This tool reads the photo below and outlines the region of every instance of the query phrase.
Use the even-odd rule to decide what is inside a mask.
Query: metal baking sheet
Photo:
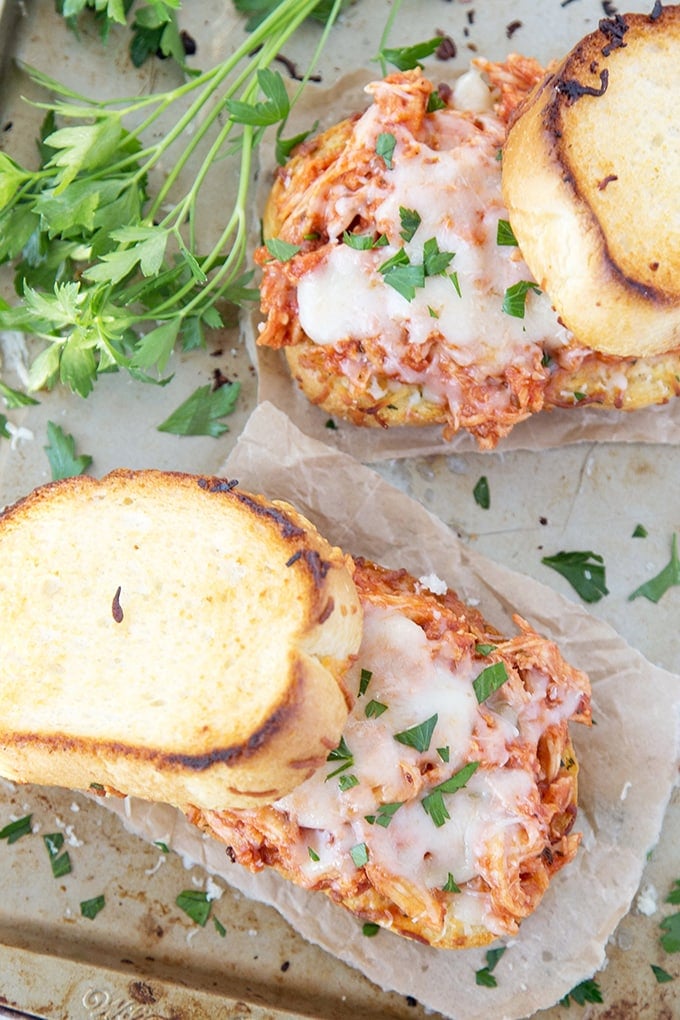
[[[31,812],[35,834],[10,845],[0,842],[0,1007],[49,1020],[141,1020],[204,1018],[425,1018],[426,1012],[412,999],[379,991],[367,979],[303,940],[273,911],[219,885],[213,911],[227,932],[223,937],[216,927],[197,928],[174,904],[180,890],[207,887],[201,870],[129,835],[114,817],[77,793],[0,783],[0,825]],[[599,443],[548,451],[438,456],[383,463],[378,468],[387,479],[428,507],[480,552],[570,594],[565,582],[541,564],[541,556],[562,548],[589,548],[605,556],[610,594],[592,609],[655,663],[677,672],[680,667],[680,589],[671,590],[658,605],[627,598],[631,590],[669,561],[671,535],[680,528],[677,480],[680,475],[680,450],[671,446]],[[174,358],[174,383],[158,390],[116,375],[103,378],[86,402],[60,391],[44,396],[39,407],[7,415],[28,431],[24,440],[0,442],[0,503],[7,504],[50,477],[44,449],[46,421],[54,420],[77,438],[78,450],[92,454],[94,475],[122,465],[218,471],[255,403],[255,378],[235,327],[214,336],[207,352]],[[166,87],[175,74],[167,62],[152,61],[136,71],[129,66],[125,31],[114,32],[105,50],[95,30],[84,22],[78,38],[66,30],[50,2],[2,3],[1,40],[8,57],[0,103],[0,146],[20,160],[32,161],[39,113],[21,98],[35,93],[15,60],[40,67],[86,94],[117,95]],[[587,1007],[589,1017],[670,1020],[680,1013],[680,961],[659,947],[659,921],[672,910],[663,900],[680,873],[680,798],[673,798],[659,844],[649,858],[638,898],[610,941],[607,966],[597,977],[605,1002]],[[396,46],[445,31],[456,42],[457,58],[442,69],[463,68],[475,52],[499,59],[512,48],[546,60],[560,55],[614,6],[588,0],[488,0],[478,3],[406,0],[390,38]],[[242,397],[227,434],[218,440],[179,438],[157,432],[155,426],[197,386],[208,382],[215,367],[243,383]],[[325,86],[355,66],[371,66],[390,5],[382,0],[357,0],[344,14],[319,65]],[[197,42],[196,66],[210,66],[242,36],[231,4],[185,0],[180,20]],[[71,874],[55,881],[41,835],[62,831],[74,867]],[[318,37],[318,29],[308,25],[284,55],[301,64]],[[93,921],[80,916],[79,902],[104,892],[107,906]],[[481,474],[489,479],[491,507],[482,511],[471,492]],[[15,346],[3,337],[4,379],[15,385]],[[664,967],[675,980],[658,985],[650,964]],[[558,1006],[537,1015],[546,1020],[575,1015]],[[630,539],[638,522],[648,529],[646,540]],[[11,282],[4,272],[1,293],[11,298]]]

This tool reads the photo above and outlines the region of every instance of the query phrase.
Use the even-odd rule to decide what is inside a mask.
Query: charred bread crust
[[[275,799],[304,779],[337,741],[349,709],[343,675],[361,640],[361,609],[352,579],[353,561],[323,539],[313,525],[288,504],[243,491],[232,480],[167,472],[120,470],[98,480],[82,476],[43,486],[0,516],[0,610],[4,620],[0,646],[0,773],[15,780],[76,788],[100,787],[176,804],[241,805]]]
[[[676,98],[680,90],[680,5],[659,6],[652,15],[628,14],[601,20],[598,30],[585,37],[517,110],[503,151],[503,195],[522,254],[539,285],[547,291],[564,324],[573,333],[576,342],[606,354],[625,357],[650,356],[676,350],[680,345],[680,233],[677,229],[679,140],[673,126],[677,119]]]

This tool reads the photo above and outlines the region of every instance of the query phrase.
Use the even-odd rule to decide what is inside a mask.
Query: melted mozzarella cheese
[[[568,718],[575,710],[581,692],[577,690],[545,707],[548,680],[536,670],[532,671],[533,694],[493,698],[479,706],[471,683],[481,669],[467,654],[455,661],[448,646],[431,644],[421,627],[394,610],[365,605],[364,636],[353,676],[358,691],[361,671],[371,671],[370,682],[352,709],[342,738],[353,757],[348,767],[337,775],[330,775],[343,761],[329,763],[275,805],[306,832],[295,852],[295,863],[312,885],[326,874],[350,875],[355,868],[351,849],[364,842],[371,865],[412,884],[426,910],[434,890],[441,890],[451,874],[459,884],[490,874],[490,861],[511,860],[521,852],[540,853],[545,845],[545,827],[532,768],[509,767],[508,745],[519,741],[534,742],[549,723]],[[465,764],[480,757],[484,762],[461,789],[442,796],[451,818],[438,828],[422,804],[431,788],[447,780]],[[490,896],[465,887],[456,897],[456,915],[469,924],[482,924],[499,935],[506,929],[494,912]],[[437,716],[429,747],[422,751],[395,740],[395,735]],[[374,823],[382,805],[400,803],[387,826]],[[371,700],[385,707],[379,716],[365,712]],[[350,775],[357,783],[343,790],[341,779]],[[310,846],[318,860],[309,858]]]
[[[428,130],[414,137],[407,118],[390,120],[389,129],[396,141],[391,168],[349,186],[343,181],[334,183],[318,200],[323,203],[331,243],[325,256],[298,281],[297,295],[299,320],[306,335],[317,344],[337,346],[350,339],[372,342],[382,353],[384,371],[390,377],[421,386],[455,407],[460,395],[454,368],[462,367],[481,379],[499,376],[513,365],[532,372],[545,349],[554,350],[567,344],[570,334],[560,325],[546,295],[528,291],[523,319],[502,311],[506,288],[533,278],[516,247],[496,244],[498,220],[508,218],[501,197],[501,169],[497,156],[504,137],[504,126],[492,112],[473,117],[449,108],[428,115]],[[434,237],[441,252],[455,253],[445,274],[427,276],[410,301],[386,282],[379,266],[403,247],[412,265],[422,265],[424,244]],[[375,151],[377,135],[386,130],[380,109],[393,85],[382,81],[371,86],[377,102],[356,123],[355,139],[370,151]],[[358,216],[388,238],[389,245],[368,251],[355,250],[342,241],[343,234]],[[412,238],[403,241],[400,209],[416,210],[421,221]],[[417,351],[428,348],[430,355],[425,365],[418,365]],[[448,275],[456,271],[460,296]]]

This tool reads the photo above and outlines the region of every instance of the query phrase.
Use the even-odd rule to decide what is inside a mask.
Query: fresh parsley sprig
[[[4,154],[0,160],[0,262],[14,262],[19,305],[0,309],[0,328],[15,329],[41,338],[46,345],[29,368],[29,391],[62,385],[86,397],[102,372],[125,370],[142,381],[160,382],[175,345],[186,351],[205,345],[204,330],[223,325],[219,309],[224,302],[240,303],[256,296],[243,269],[246,254],[247,204],[254,150],[267,127],[284,124],[292,105],[282,79],[270,66],[288,39],[319,5],[319,0],[281,0],[227,60],[165,92],[100,102],[74,92],[37,70],[28,70],[34,80],[57,97],[39,104],[46,114],[41,141],[42,165],[32,172]],[[225,210],[222,232],[208,252],[197,250],[199,198],[212,166],[227,154],[238,154],[238,189],[233,208]],[[316,60],[342,4],[334,0],[312,62]],[[198,166],[185,193],[176,199],[180,176],[189,164]],[[170,167],[154,195],[148,193],[154,169]],[[177,113],[169,131],[155,132],[159,119]]]

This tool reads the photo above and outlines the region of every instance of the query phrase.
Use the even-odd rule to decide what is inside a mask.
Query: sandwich
[[[130,795],[179,807],[192,823],[222,841],[229,859],[256,871],[272,866],[292,882],[327,895],[358,917],[429,945],[449,949],[483,945],[514,932],[537,907],[551,880],[577,853],[577,766],[569,724],[591,721],[588,676],[566,663],[555,644],[536,633],[526,620],[515,616],[517,633],[507,637],[436,577],[415,577],[339,551],[290,505],[242,490],[234,480],[174,473],[120,470],[98,480],[82,476],[43,486],[9,509],[0,517],[0,775],[14,781],[63,786],[107,798]]]
[[[312,403],[358,426],[377,427],[441,424],[445,440],[466,429],[483,449],[493,448],[517,423],[543,410],[592,406],[628,411],[666,402],[680,393],[680,252],[676,227],[678,138],[671,129],[680,63],[680,7],[657,5],[650,15],[619,15],[605,20],[554,69],[513,53],[502,64],[480,59],[458,81],[436,85],[419,69],[398,72],[366,86],[372,105],[301,144],[276,174],[263,216],[264,243],[254,255],[262,270],[260,345],[282,350],[293,378]]]

